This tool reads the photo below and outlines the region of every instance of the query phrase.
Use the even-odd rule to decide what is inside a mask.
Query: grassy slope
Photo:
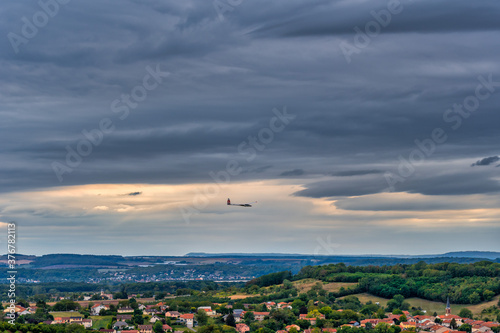
[[[63,312],[49,312],[52,316],[57,317],[81,317],[83,318],[85,316],[80,313],[76,311],[73,312],[67,311]]]
[[[318,280],[310,279],[301,279],[303,280],[294,281],[293,284],[299,291],[299,293],[307,292],[309,290],[318,282],[322,283],[324,289],[329,292],[334,292],[339,291],[341,287],[347,288],[352,287],[357,285],[357,283],[339,282],[324,283]]]
[[[92,327],[93,329],[106,328],[110,321],[112,317],[113,316],[90,316],[90,317],[92,320]]]
[[[492,301],[482,303],[475,305],[467,306],[473,313],[477,313],[478,314],[484,309],[490,307],[494,305],[497,305],[499,300],[500,300],[500,295],[498,295],[492,299]]]
[[[427,310],[427,313],[432,315],[435,311],[439,314],[444,314],[446,304],[441,302],[436,302],[423,299],[419,298],[409,298],[405,300],[415,307],[420,307],[425,310]],[[484,309],[493,305],[496,305],[500,297],[500,296],[496,296],[492,301],[480,303],[475,305],[451,304],[452,313],[457,315],[462,308],[467,308],[471,310],[474,314],[479,314]],[[388,299],[386,299],[365,293],[352,295],[357,297],[362,303],[366,303],[367,301],[378,302],[383,306],[386,306]]]
[[[329,292],[339,291],[341,287],[347,288],[358,285],[355,283],[348,283],[340,282],[324,283],[319,280],[311,279],[303,279],[296,281],[292,282],[295,287],[299,290],[299,293],[304,293],[311,289],[317,282],[321,282],[325,290]],[[234,300],[243,299],[249,297],[259,296],[259,294],[234,294],[236,295],[227,296]],[[219,295],[222,296],[222,294]],[[278,285],[281,286],[283,285]],[[270,287],[265,287],[268,288]]]

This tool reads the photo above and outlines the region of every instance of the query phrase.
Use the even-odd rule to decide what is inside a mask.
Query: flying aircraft
[[[232,204],[229,198],[227,200],[227,205],[241,206],[244,207],[252,207],[252,204],[258,202],[256,201],[251,203],[241,204]]]

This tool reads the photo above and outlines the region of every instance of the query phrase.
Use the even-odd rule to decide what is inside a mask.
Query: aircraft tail
[[[231,202],[229,198],[227,200],[227,205],[231,205]]]

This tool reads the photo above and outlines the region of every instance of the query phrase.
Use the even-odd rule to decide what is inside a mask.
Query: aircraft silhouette
[[[252,207],[252,204],[258,202],[256,201],[251,203],[241,204],[232,204],[229,198],[227,200],[227,205],[231,205],[245,207]]]

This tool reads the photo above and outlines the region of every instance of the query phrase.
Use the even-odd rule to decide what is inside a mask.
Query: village
[[[306,303],[298,299],[291,302],[276,302],[272,301],[253,304],[239,302],[217,303],[195,307],[183,306],[183,310],[189,307],[189,311],[178,311],[180,307],[176,305],[171,307],[167,301],[153,302],[140,302],[130,296],[126,306],[118,306],[112,303],[113,295],[101,293],[102,298],[107,300],[88,303],[87,308],[62,312],[51,312],[53,320],[40,321],[39,325],[80,325],[87,330],[92,330],[104,333],[161,333],[208,332],[205,328],[211,325],[222,325],[225,331],[243,333],[249,332],[302,333],[334,333],[348,329],[356,330],[361,329],[378,333],[407,331],[414,332],[424,331],[434,333],[498,333],[500,328],[499,321],[472,319],[471,313],[466,309],[460,312],[464,317],[452,313],[449,301],[443,314],[428,315],[423,311],[413,311],[414,315],[410,311],[397,309],[387,313],[377,304],[366,304],[364,308],[379,309],[370,313],[365,310],[358,312],[349,309],[333,308],[318,300],[310,299]],[[22,317],[42,312],[37,306],[24,307],[16,304],[15,311],[18,322],[25,322]],[[105,325],[97,324],[99,318],[110,318]],[[4,309],[6,314],[10,309]]]

